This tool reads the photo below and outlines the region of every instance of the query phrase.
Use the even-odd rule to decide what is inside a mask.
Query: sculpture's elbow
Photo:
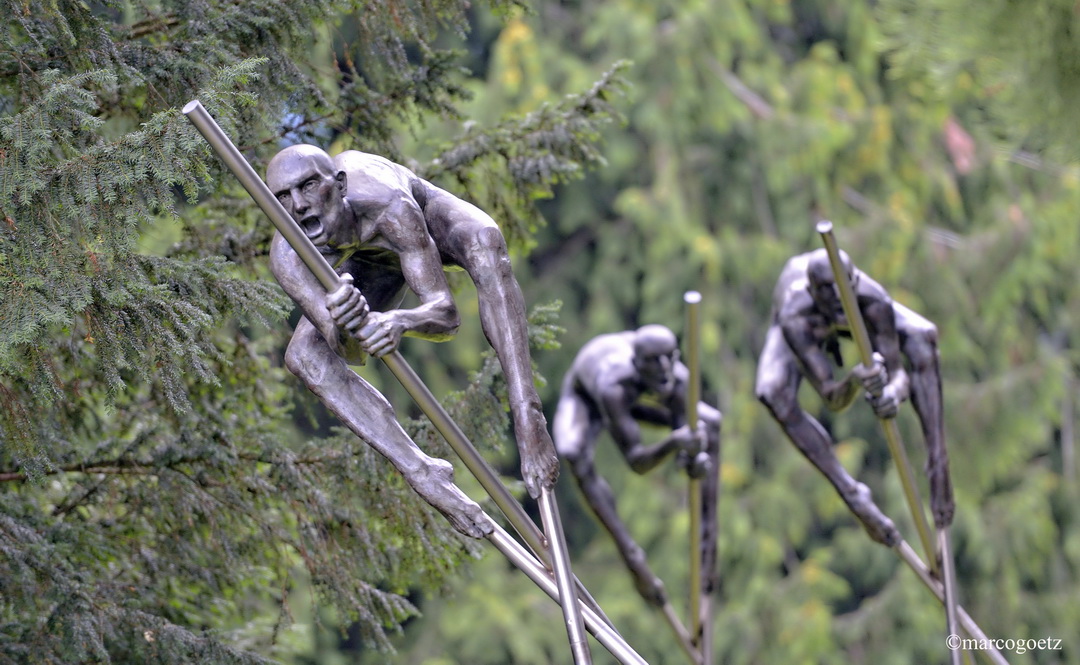
[[[442,318],[444,322],[443,329],[440,334],[441,342],[452,338],[457,334],[461,324],[461,319],[455,304],[451,300],[443,306]]]

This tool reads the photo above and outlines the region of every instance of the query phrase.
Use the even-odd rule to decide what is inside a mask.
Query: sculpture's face
[[[634,364],[643,385],[651,391],[663,394],[671,391],[675,383],[675,367],[678,360],[677,342],[673,333],[661,326],[656,325],[644,327],[638,331],[634,346]]]
[[[844,312],[838,288],[828,262],[815,262],[810,265],[808,272],[808,284],[807,288],[818,310],[835,323],[845,324]]]
[[[267,172],[268,186],[285,209],[300,226],[309,239],[317,246],[325,246],[332,243],[340,233],[344,220],[345,205],[343,198],[345,186],[345,172],[336,169],[328,154],[310,146],[294,146],[281,151],[271,162]]]

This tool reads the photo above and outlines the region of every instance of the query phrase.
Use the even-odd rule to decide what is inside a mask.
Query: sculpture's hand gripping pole
[[[645,663],[620,636],[581,583],[572,576],[553,495],[549,488],[541,493],[540,503],[542,512],[550,525],[548,539],[552,545],[550,556],[542,534],[483,458],[397,351],[381,358],[463,461],[528,545],[554,575],[562,599],[574,598],[575,587],[587,605],[584,617],[579,602],[561,602],[576,663],[591,663],[586,640],[580,628],[583,624],[623,663]],[[182,110],[244,187],[324,288],[330,292],[340,285],[340,277],[285,210],[198,100],[192,100]],[[491,541],[509,558],[507,544],[497,528]]]
[[[934,546],[922,503],[915,484],[914,477],[896,422],[891,418],[880,418],[889,449],[897,468],[908,505],[932,572],[943,580],[948,635],[957,634],[957,611],[955,579],[947,529],[941,528],[937,533],[941,549],[943,571],[939,570],[937,562],[937,550]],[[852,286],[841,259],[838,246],[832,230],[832,223],[824,220],[817,224],[817,230],[822,237],[826,249],[845,315],[851,328],[851,333],[858,348],[862,364],[868,368],[873,367],[873,347]],[[950,650],[952,665],[959,665],[960,654],[959,650]]]

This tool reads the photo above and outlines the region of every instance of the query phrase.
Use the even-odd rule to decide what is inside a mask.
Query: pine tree
[[[68,663],[111,662],[262,662],[280,652],[273,644],[289,620],[288,594],[303,569],[321,602],[359,626],[367,643],[386,647],[386,632],[417,612],[404,595],[414,589],[438,589],[477,548],[456,535],[365,444],[334,428],[280,365],[291,305],[265,274],[269,226],[177,109],[198,97],[259,170],[282,143],[305,141],[380,152],[400,161],[401,130],[430,119],[464,120],[456,106],[466,97],[460,53],[437,45],[469,30],[466,2],[199,1],[46,2],[7,0],[0,57],[0,569],[0,662]],[[611,75],[586,92],[530,117],[507,118],[493,128],[474,127],[436,162],[413,164],[420,171],[451,174],[447,187],[485,182],[480,202],[508,222],[524,244],[537,223],[536,196],[550,194],[550,184],[600,162],[597,127],[610,119],[617,78]],[[496,373],[490,367],[453,406],[481,445],[492,445],[507,432]],[[420,422],[410,428],[436,455],[447,453]],[[493,1],[489,8],[504,16],[517,3]],[[536,325],[538,340],[550,335],[550,326]]]

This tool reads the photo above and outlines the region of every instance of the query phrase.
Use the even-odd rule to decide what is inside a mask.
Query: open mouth
[[[308,238],[314,242],[318,238],[323,235],[323,225],[320,219],[316,216],[311,216],[300,221],[301,227]]]

